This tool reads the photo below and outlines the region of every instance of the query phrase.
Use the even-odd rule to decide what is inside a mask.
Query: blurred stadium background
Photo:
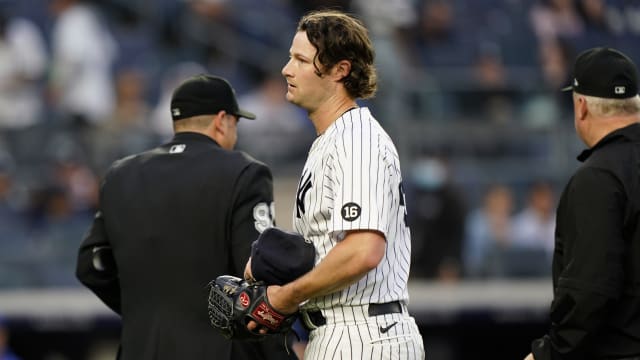
[[[99,180],[112,160],[151,147],[172,136],[168,102],[172,88],[187,76],[207,71],[228,78],[237,90],[242,105],[259,115],[258,122],[241,122],[238,147],[270,165],[275,175],[277,223],[290,229],[294,191],[306,152],[316,134],[304,114],[284,101],[285,84],[280,74],[299,15],[309,10],[334,6],[357,15],[369,28],[376,47],[380,86],[377,97],[360,105],[369,106],[397,144],[402,160],[413,239],[410,308],[421,326],[429,359],[493,358],[500,359],[523,358],[529,351],[529,341],[545,332],[551,291],[549,276],[556,197],[577,165],[575,157],[583,147],[573,132],[571,97],[558,91],[568,81],[575,54],[592,46],[614,46],[640,62],[640,1],[630,0],[233,0],[101,0],[0,0],[0,360],[6,347],[22,359],[113,359],[119,327],[118,319],[73,278],[76,250],[95,210]]]

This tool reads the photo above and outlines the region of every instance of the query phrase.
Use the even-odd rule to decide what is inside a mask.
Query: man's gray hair
[[[629,115],[640,114],[640,96],[636,95],[635,97],[623,99],[616,99],[588,96],[580,94],[582,96],[586,99],[588,108],[594,115],[603,117],[621,115]]]

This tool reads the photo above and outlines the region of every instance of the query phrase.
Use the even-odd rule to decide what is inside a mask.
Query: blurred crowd
[[[558,129],[571,128],[571,100],[557,90],[568,82],[574,55],[584,48],[600,45],[615,46],[640,62],[640,2],[623,0],[333,0],[157,0],[0,0],[0,287],[78,286],[73,276],[76,249],[95,211],[100,178],[112,160],[152,147],[171,136],[170,93],[183,78],[205,71],[229,78],[240,95],[240,104],[258,115],[259,122],[240,122],[238,147],[277,169],[295,166],[296,173],[315,134],[304,113],[284,101],[285,84],[279,72],[288,57],[290,41],[300,14],[315,8],[339,7],[355,14],[367,24],[375,43],[380,85],[378,96],[364,105],[374,107],[380,121],[399,142],[409,189],[407,201],[414,235],[414,277],[448,279],[546,275],[553,243],[554,195],[565,179],[558,172],[538,177],[518,176],[517,166],[494,172],[482,166],[460,168],[460,162],[479,164],[498,155],[514,157],[520,165],[540,156],[557,159]]]
[[[546,179],[536,179],[520,187],[496,181],[483,186],[478,202],[470,202],[467,193],[451,181],[447,164],[441,159],[434,158],[423,161],[415,167],[421,175],[406,195],[413,200],[409,218],[413,239],[411,275],[415,278],[426,278],[446,282],[454,282],[464,279],[519,279],[549,277],[554,247],[555,215],[558,190],[557,185]]]

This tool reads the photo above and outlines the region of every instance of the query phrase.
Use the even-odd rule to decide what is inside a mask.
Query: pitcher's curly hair
[[[320,10],[308,13],[302,17],[298,24],[297,31],[306,33],[311,44],[316,48],[317,52],[313,62],[316,69],[316,73],[320,76],[340,61],[347,60],[351,62],[351,72],[342,80],[349,95],[355,99],[359,98],[364,99],[373,97],[377,89],[377,77],[374,63],[375,55],[372,43],[367,30],[361,21],[345,13],[335,10]],[[316,61],[322,66],[319,67]]]

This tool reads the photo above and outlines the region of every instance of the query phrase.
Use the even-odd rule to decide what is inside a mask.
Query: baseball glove
[[[250,283],[240,278],[228,275],[218,276],[214,281],[209,283],[208,312],[211,324],[227,339],[244,340],[260,340],[271,334],[285,334],[289,332],[298,314],[286,315],[282,314],[272,308],[267,297],[267,286],[262,282]],[[267,334],[262,334],[248,330],[247,325],[251,319],[267,329]]]

